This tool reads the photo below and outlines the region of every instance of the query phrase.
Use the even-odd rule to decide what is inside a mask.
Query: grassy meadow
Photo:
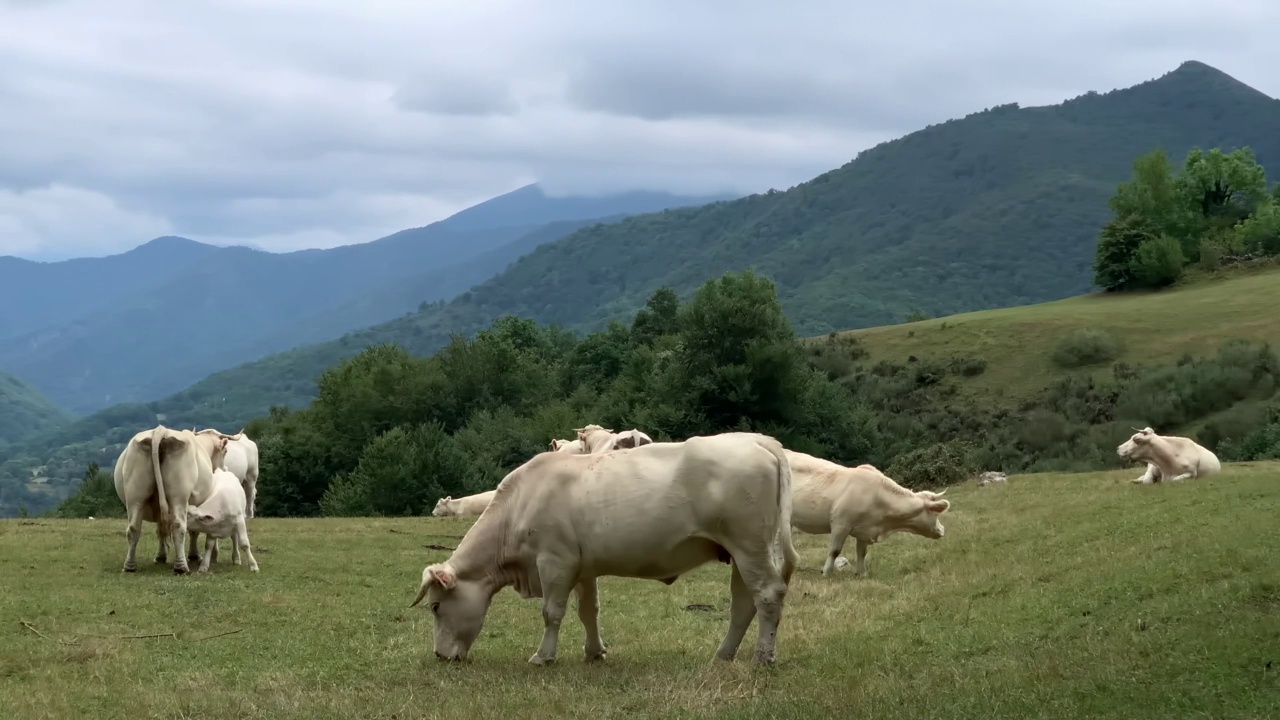
[[[430,612],[408,608],[424,565],[444,559],[471,522],[465,519],[254,519],[249,530],[262,573],[231,565],[228,546],[209,576],[173,577],[168,566],[155,566],[151,525],[139,546],[140,572],[122,575],[124,521],[24,519],[0,522],[0,702],[5,718],[512,718],[531,717],[1058,718],[1265,718],[1280,714],[1280,463],[1232,464],[1218,478],[1141,487],[1127,483],[1139,470],[1095,474],[1013,476],[1006,485],[953,487],[942,541],[897,534],[868,553],[869,579],[856,579],[850,569],[822,579],[825,536],[796,535],[803,560],[785,607],[776,668],[751,668],[754,623],[733,666],[710,661],[726,627],[729,569],[708,565],[668,587],[654,581],[602,579],[602,633],[611,653],[605,663],[586,665],[581,658],[582,629],[572,609],[565,619],[558,665],[540,669],[527,664],[543,631],[539,603],[502,591],[467,664],[443,665],[432,656]]]
[[[1064,372],[1050,360],[1057,342],[1082,327],[1106,331],[1120,343],[1117,361],[1133,364],[1165,364],[1174,362],[1185,353],[1212,356],[1227,339],[1244,338],[1280,345],[1280,269],[1273,265],[1210,276],[1190,275],[1180,286],[1157,292],[1098,293],[1038,304],[953,315],[929,320],[844,332],[862,341],[872,362],[883,360],[901,363],[912,357],[943,361],[955,357],[979,358],[988,362],[984,373],[961,381],[961,390],[980,396],[1018,400],[1032,395]],[[1110,362],[1070,373],[1110,373]]]

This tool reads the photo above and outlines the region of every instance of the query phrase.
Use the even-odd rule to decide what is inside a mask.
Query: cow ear
[[[201,517],[202,523],[209,524],[213,523],[215,519],[213,515],[209,514],[202,514]]]
[[[946,512],[950,505],[950,501],[945,499],[927,499],[925,506],[930,511],[940,514]]]
[[[443,563],[430,566],[426,569],[428,576],[446,590],[452,590],[456,585],[456,575],[447,563]]]

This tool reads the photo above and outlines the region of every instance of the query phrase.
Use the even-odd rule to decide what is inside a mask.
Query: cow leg
[[[543,604],[544,634],[538,651],[530,658],[529,662],[536,665],[546,665],[554,662],[556,658],[559,629],[567,608],[568,598],[575,585],[572,574],[559,567],[552,567],[549,563],[541,562],[537,566],[543,590]]]
[[[216,539],[206,534],[206,547],[204,556],[198,567],[198,572],[205,573],[209,572],[209,567],[214,549],[216,546]]]
[[[205,551],[211,555],[210,562],[212,563],[216,563],[218,559],[219,545],[219,539],[213,539],[211,550],[208,546]],[[233,549],[235,546],[233,540]]]
[[[756,608],[753,595],[742,576],[735,560],[732,564],[731,583],[731,601],[729,630],[716,653],[716,659],[730,661],[734,659],[747,630],[756,614]]]
[[[199,532],[195,531],[187,531],[188,541],[186,550],[187,554],[186,558],[188,563],[201,563],[202,561],[198,548]],[[185,527],[186,523],[184,518],[183,526]]]
[[[127,572],[137,572],[136,557],[137,545],[140,539],[142,531],[141,506],[129,508],[129,517],[126,529],[126,535],[128,543],[128,548],[122,571]]]
[[[187,527],[187,503],[180,501],[171,505],[171,521],[170,533],[173,541],[175,558],[173,566],[173,573],[180,575],[184,575],[190,572],[187,543],[189,535]],[[196,538],[192,537],[191,540],[193,544]]]
[[[855,574],[864,578],[867,574],[866,557],[870,544],[859,539],[856,542],[856,561]]]
[[[758,620],[758,639],[753,660],[757,665],[773,665],[775,658],[777,633],[781,620],[783,603],[788,589],[779,572],[770,561],[769,547],[763,544],[753,552],[745,552],[741,549],[730,549],[734,566],[752,595]]]
[[[156,528],[156,534],[158,545],[158,549],[154,561],[157,564],[165,564],[169,561],[167,560],[168,542],[168,535],[165,528],[161,524],[157,523]]]
[[[823,576],[828,576],[834,569],[836,560],[840,555],[851,529],[846,526],[837,526],[833,525],[830,537],[830,543],[828,556],[823,566],[822,571]]]
[[[1196,477],[1194,472],[1186,472],[1171,478],[1169,482],[1177,482],[1192,478]]]
[[[577,585],[578,607],[578,616],[584,627],[585,631],[584,653],[586,661],[603,660],[608,652],[600,636],[598,621],[599,611],[598,588],[598,582],[596,578],[581,580]]]
[[[1140,477],[1130,482],[1137,484],[1151,484],[1156,481],[1156,476],[1160,473],[1157,467],[1151,463],[1147,463],[1147,467],[1143,475]]]
[[[249,568],[251,572],[259,572],[259,567],[252,553],[247,532],[247,526],[244,518],[239,518],[236,524],[233,546],[233,554],[235,564],[240,565],[240,551],[242,551],[248,562]]]
[[[246,517],[252,519],[254,516],[254,508],[256,496],[256,485],[258,477],[256,472],[251,468],[246,474],[244,485],[246,493]]]

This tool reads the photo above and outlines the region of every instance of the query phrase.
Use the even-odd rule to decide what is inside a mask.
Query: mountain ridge
[[[523,187],[515,198],[499,196],[435,223],[397,232],[374,241],[336,247],[275,253],[240,245],[216,246],[177,236],[161,236],[118,255],[44,263],[16,258],[0,269],[0,311],[0,367],[30,383],[60,406],[77,413],[93,412],[116,402],[151,401],[188,386],[210,373],[298,345],[335,338],[348,331],[399,316],[426,302],[449,298],[504,267],[514,257],[492,258],[502,248],[528,250],[519,240],[529,235],[550,241],[545,229],[554,225],[567,234],[586,221],[660,209],[671,204],[704,202],[705,197],[643,192],[601,196],[549,198],[537,185]],[[173,322],[173,306],[195,311],[186,324]],[[510,223],[523,210],[532,219],[524,224]],[[230,316],[211,314],[227,308],[243,311]],[[485,208],[498,210],[498,216],[487,216]]]

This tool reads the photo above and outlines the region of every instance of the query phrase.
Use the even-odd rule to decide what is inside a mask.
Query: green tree
[[[1185,205],[1179,195],[1177,179],[1172,165],[1163,149],[1158,148],[1134,160],[1132,181],[1119,184],[1116,193],[1109,199],[1109,205],[1116,218],[1141,218],[1143,224],[1154,233],[1164,233],[1178,239],[1190,229]]]
[[[438,499],[448,493],[457,493],[467,487],[467,479],[471,476],[472,466],[467,455],[438,423],[397,427],[380,435],[367,445],[355,470],[337,476],[327,489],[320,503],[324,515],[383,515],[390,516],[421,515],[430,513]]]
[[[632,326],[633,340],[639,344],[651,344],[658,337],[675,333],[678,329],[678,321],[680,306],[678,296],[672,288],[664,286],[655,291],[646,304],[635,316]]]
[[[1137,214],[1114,218],[1105,225],[1100,235],[1093,267],[1095,285],[1107,291],[1131,290],[1137,282],[1133,267],[1135,256],[1140,247],[1156,238],[1146,220]]]
[[[1226,230],[1249,217],[1267,197],[1267,184],[1265,171],[1257,162],[1251,147],[1241,147],[1227,154],[1217,147],[1205,152],[1197,147],[1188,153],[1176,183],[1178,195],[1183,205],[1193,211],[1196,219],[1194,234],[1184,235],[1183,249],[1189,260],[1195,261],[1200,235],[1217,230]]]

